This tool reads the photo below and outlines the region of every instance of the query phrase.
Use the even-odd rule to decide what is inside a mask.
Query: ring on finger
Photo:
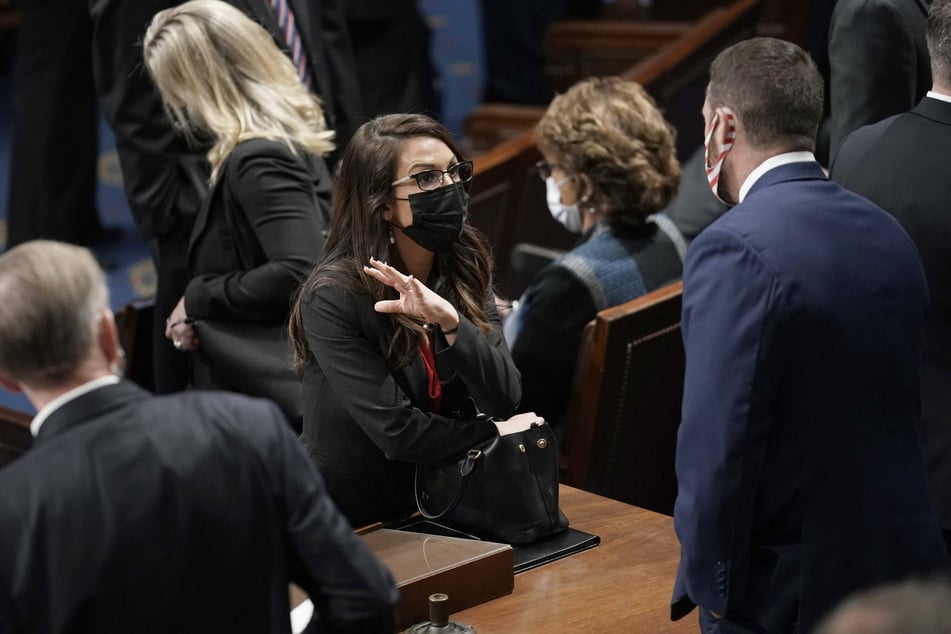
[[[173,343],[174,347],[177,349],[181,349],[182,347],[182,341],[180,340],[175,340]]]

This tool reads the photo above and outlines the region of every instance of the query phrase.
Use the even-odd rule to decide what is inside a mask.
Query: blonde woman
[[[216,0],[194,0],[156,14],[144,37],[144,60],[171,119],[191,144],[205,144],[211,169],[210,192],[196,221],[189,248],[190,279],[183,296],[167,320],[166,335],[178,350],[194,352],[192,382],[196,387],[247,390],[241,387],[249,369],[221,363],[196,335],[193,322],[244,322],[252,332],[256,326],[279,337],[279,325],[286,322],[295,289],[321,253],[329,212],[332,183],[322,156],[333,149],[333,132],[326,130],[321,105],[300,81],[295,69],[267,32],[234,7]]]
[[[675,153],[674,132],[640,84],[616,78],[591,78],[580,82],[553,100],[537,127],[538,145],[544,160],[538,164],[539,175],[545,180],[550,211],[555,220],[580,237],[577,247],[541,271],[532,282],[506,324],[506,334],[523,383],[522,409],[536,410],[558,430],[566,407],[575,359],[584,326],[601,310],[628,301],[682,277],[683,238],[672,222],[660,213],[677,191],[681,171]]]

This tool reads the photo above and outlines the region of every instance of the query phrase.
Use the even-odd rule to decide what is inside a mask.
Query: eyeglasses
[[[553,170],[560,169],[567,172],[568,171],[564,166],[542,160],[537,162],[535,165],[541,179],[546,180],[552,176]]]
[[[470,181],[473,175],[473,165],[472,161],[463,161],[450,166],[447,170],[434,169],[426,170],[400,178],[390,184],[394,186],[407,182],[414,178],[420,190],[427,191],[435,190],[442,186],[444,178],[444,174],[449,176],[453,183],[464,183]]]

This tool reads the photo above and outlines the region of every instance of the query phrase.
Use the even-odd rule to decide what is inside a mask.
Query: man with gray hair
[[[812,153],[822,109],[822,82],[814,63],[798,45],[770,38],[755,38],[728,47],[712,63],[703,114],[706,125],[706,172],[713,192],[735,206],[702,232],[690,247],[685,264],[682,326],[686,356],[685,385],[676,459],[679,492],[673,517],[682,549],[671,617],[680,618],[698,604],[703,631],[807,632],[839,599],[856,590],[941,566],[947,557],[927,492],[915,426],[918,416],[920,332],[928,294],[916,249],[896,221],[872,203],[828,181]]]
[[[935,0],[930,7],[926,35],[933,76],[933,87],[914,109],[858,130],[848,137],[832,166],[831,177],[845,187],[870,199],[895,217],[913,240],[922,258],[930,293],[931,307],[926,318],[921,373],[922,386],[920,433],[932,497],[949,551],[951,547],[951,384],[951,210],[949,206],[951,175],[951,6],[951,0]]]
[[[0,472],[0,632],[289,632],[288,583],[295,582],[310,594],[316,607],[316,631],[391,632],[397,592],[389,574],[354,533],[327,496],[320,476],[274,404],[237,395],[193,392],[159,398],[118,377],[122,356],[103,274],[89,251],[60,242],[27,242],[0,256],[0,383],[11,390],[24,392],[39,411],[30,426],[36,440],[31,450]]]

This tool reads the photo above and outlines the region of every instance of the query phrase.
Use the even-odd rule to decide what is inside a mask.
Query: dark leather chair
[[[685,363],[680,327],[682,283],[678,282],[627,303],[601,311],[586,328],[577,359],[566,421],[566,435],[563,447],[563,483],[671,516],[677,491],[674,463],[677,431],[679,427]]]

